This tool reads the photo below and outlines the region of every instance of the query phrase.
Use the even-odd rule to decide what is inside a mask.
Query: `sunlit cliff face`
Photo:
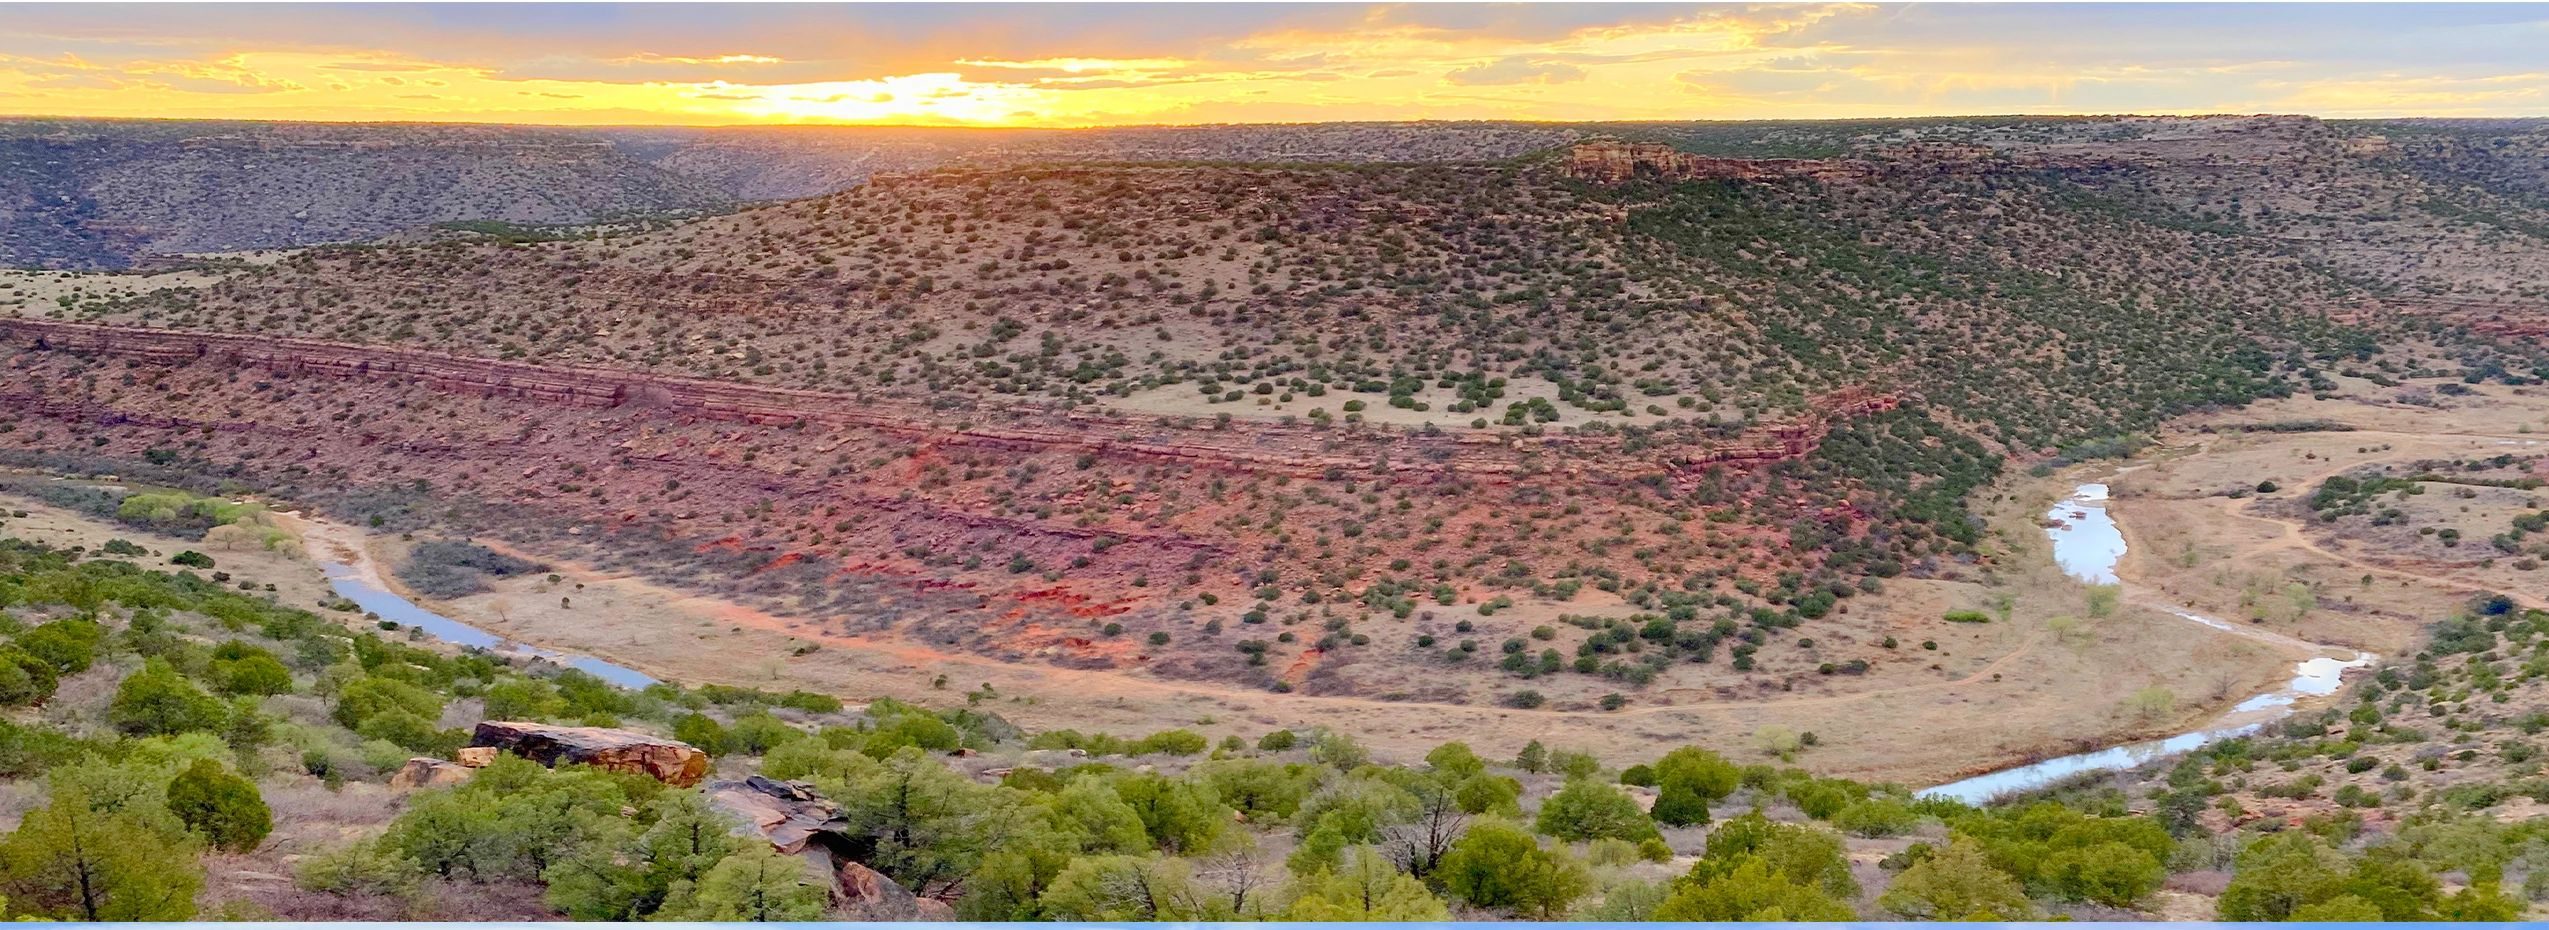
[[[2324,115],[2521,115],[2549,112],[2549,13],[2540,8],[2336,6],[1638,6],[1058,5],[1023,7],[478,6],[108,7],[17,5],[0,22],[0,114],[359,120],[465,120],[572,124],[879,123],[1037,126],[1376,119],[1613,119],[1802,118],[2032,112],[2306,112]]]

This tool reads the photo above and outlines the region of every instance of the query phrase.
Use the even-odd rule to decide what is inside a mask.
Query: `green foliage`
[[[1901,801],[1890,798],[1869,798],[1849,805],[1831,817],[1832,826],[1853,835],[1873,838],[1895,836],[1910,832],[1920,824],[1921,816]]]
[[[247,852],[260,844],[273,828],[273,817],[255,783],[210,760],[197,760],[168,784],[165,800],[168,810],[212,847],[232,852]]]
[[[1158,856],[1113,855],[1079,858],[1060,871],[1038,899],[1046,919],[1088,921],[1182,921],[1222,918],[1217,899],[1195,883],[1191,867],[1184,860]]]
[[[2035,919],[2035,910],[2017,879],[1991,866],[1979,848],[1970,842],[1957,842],[1910,866],[1897,876],[1877,902],[1880,908],[1906,919],[1932,921],[2002,921]]]
[[[1740,773],[1734,765],[1713,752],[1695,747],[1684,747],[1668,753],[1653,766],[1657,796],[1652,813],[1654,820],[1667,825],[1682,826],[1707,823],[1710,819],[1709,805],[1730,795],[1738,784]]]
[[[294,685],[290,670],[270,652],[231,641],[216,649],[209,677],[222,694],[260,697],[293,693]]]
[[[403,900],[413,898],[421,889],[422,875],[414,864],[381,842],[359,842],[333,849],[323,850],[304,858],[295,868],[295,884],[303,890],[347,897],[367,897]]]
[[[424,871],[439,876],[486,880],[538,878],[556,863],[572,858],[594,843],[609,841],[626,831],[621,809],[642,804],[664,789],[650,778],[569,766],[555,771],[516,757],[502,756],[457,788],[413,795],[409,807],[383,835],[383,844]]]
[[[103,627],[94,621],[86,619],[54,620],[37,626],[16,637],[11,644],[18,650],[41,660],[59,675],[68,676],[86,671],[95,660],[96,652],[104,634]]]
[[[1562,916],[1573,903],[1591,890],[1591,878],[1584,865],[1561,850],[1544,850],[1528,831],[1500,820],[1479,820],[1449,849],[1435,875],[1452,897],[1474,906],[1505,911],[1522,918],[1546,920]]]
[[[1332,872],[1320,872],[1299,881],[1281,919],[1299,921],[1407,922],[1448,920],[1448,909],[1419,881],[1394,867],[1388,859],[1369,847],[1356,847],[1345,854],[1343,867]]]
[[[918,749],[906,747],[871,769],[836,783],[818,774],[815,784],[842,805],[850,832],[871,839],[876,847],[867,864],[920,894],[963,883],[991,851],[1003,848],[1038,826],[1032,809],[1015,789],[980,785],[956,773]],[[1180,822],[1173,827],[1189,831],[1202,828]]]
[[[1486,763],[1465,743],[1455,741],[1442,744],[1427,753],[1425,760],[1429,767],[1454,779],[1466,778],[1484,771]]]
[[[669,792],[649,804],[641,819],[653,820],[641,833],[604,832],[601,839],[547,867],[542,876],[548,885],[547,900],[554,907],[579,920],[639,920],[656,913],[678,895],[687,895],[714,867],[744,847],[746,841],[733,832],[731,820],[694,792]]]
[[[99,809],[86,794],[73,790],[56,790],[49,804],[28,814],[0,846],[0,886],[12,910],[59,920],[98,921],[185,921],[196,916],[195,898],[205,877],[193,841],[136,812]]]
[[[23,706],[41,703],[54,695],[58,688],[58,674],[49,662],[10,647],[0,650],[0,706]]]
[[[124,733],[141,736],[220,730],[230,719],[230,708],[176,671],[166,660],[153,658],[139,671],[124,678],[108,708],[108,722]]]
[[[2107,842],[2055,850],[2044,862],[2039,873],[2047,887],[2060,897],[2115,907],[2131,907],[2158,888],[2167,875],[2163,862],[2148,852],[2120,842]]]
[[[766,844],[751,843],[721,859],[695,882],[676,887],[661,912],[664,919],[698,921],[790,922],[815,920],[824,914],[829,892],[828,879],[805,860],[778,852]]]
[[[1588,777],[1571,778],[1562,788],[1543,803],[1535,823],[1538,832],[1569,842],[1582,842],[1605,838],[1634,842],[1660,837],[1657,827],[1635,800],[1616,787]]]
[[[1715,871],[1704,878],[1690,877],[1677,882],[1674,891],[1654,909],[1652,918],[1661,921],[1841,921],[1856,918],[1853,908],[1813,885],[1776,873],[1768,862],[1751,858],[1723,871]]]
[[[486,719],[537,722],[555,719],[563,712],[565,703],[555,686],[545,681],[529,678],[515,678],[495,683],[482,691],[483,711]],[[713,752],[713,747],[700,746]]]
[[[442,698],[418,684],[390,678],[365,676],[340,684],[331,712],[334,720],[347,728],[359,730],[366,721],[383,714],[400,713],[427,720],[439,718],[443,708]]]

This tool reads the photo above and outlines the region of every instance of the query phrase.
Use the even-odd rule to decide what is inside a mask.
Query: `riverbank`
[[[2127,585],[2119,569],[2130,550],[2127,532],[2110,511],[2110,486],[2104,480],[2079,483],[2071,495],[2050,506],[2041,522],[2055,564],[2084,584],[2115,587],[2117,604],[2128,599],[2214,632],[2242,637],[2307,656],[2294,665],[2292,677],[2283,687],[2249,696],[2204,726],[2178,734],[2049,759],[1928,788],[1923,794],[1980,803],[1993,797],[2045,787],[2090,772],[2126,770],[2223,739],[2250,733],[2297,711],[2304,701],[2334,694],[2347,671],[2368,668],[2377,658],[2370,653],[2240,626],[2152,598],[2137,585]]]
[[[447,601],[413,598],[385,568],[404,556],[403,540],[303,515],[291,519],[311,558],[283,568],[307,579],[285,602],[315,604],[329,595],[325,566],[341,561],[343,576],[498,639],[585,656],[669,681],[822,691],[854,703],[884,696],[935,703],[974,702],[1030,727],[1144,733],[1174,727],[1252,739],[1270,729],[1327,727],[1352,734],[1385,758],[1415,758],[1441,742],[1463,739],[1489,755],[1509,755],[1526,742],[1590,752],[1617,766],[1641,762],[1674,745],[1694,742],[1742,759],[1773,761],[1758,741],[1765,732],[1816,733],[1819,745],[1789,760],[1817,772],[1874,781],[1933,785],[1977,772],[2167,732],[2178,719],[2148,720],[2124,712],[2116,697],[2155,681],[2189,693],[2216,682],[2264,682],[2251,674],[2278,661],[2260,645],[2231,637],[2187,638],[2183,627],[2155,622],[2103,622],[2077,636],[2056,634],[2052,621],[2078,612],[2079,586],[2054,568],[2028,513],[1993,512],[1995,533],[2016,544],[1995,553],[1990,567],[1957,580],[1897,580],[1845,619],[1902,644],[1885,677],[1818,679],[1816,690],[1737,697],[1644,692],[1619,712],[1586,712],[1281,694],[1131,673],[1002,661],[901,638],[844,635],[815,619],[779,616],[518,548],[510,551],[551,565],[559,580],[535,576],[499,582],[495,591]],[[1986,624],[1941,622],[1940,613],[1998,598],[2010,600],[2005,618]],[[1988,497],[1999,508],[2045,485],[2033,478]],[[128,530],[98,523],[89,545]],[[1836,623],[1817,636],[1849,635]]]

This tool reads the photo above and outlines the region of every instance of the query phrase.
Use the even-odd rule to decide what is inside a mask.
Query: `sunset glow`
[[[1967,5],[1841,6],[1083,5],[995,6],[16,6],[0,22],[0,114],[348,120],[460,120],[567,124],[888,123],[1044,126],[1363,119],[1618,119],[1807,118],[1989,113],[2302,112],[2328,116],[2533,115],[2549,111],[2549,16],[2536,7]]]

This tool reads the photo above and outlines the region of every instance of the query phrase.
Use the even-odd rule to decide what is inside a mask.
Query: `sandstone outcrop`
[[[171,366],[208,363],[264,369],[278,374],[407,382],[443,391],[592,409],[625,409],[663,416],[780,425],[811,423],[880,433],[939,446],[1032,451],[1055,449],[1310,477],[1339,469],[1509,477],[1555,467],[1542,453],[1584,452],[1563,467],[1591,476],[1627,477],[1652,471],[1655,463],[1632,456],[1602,455],[1617,437],[1324,429],[1271,423],[1170,425],[1160,420],[1079,409],[1061,413],[1004,416],[999,412],[966,412],[981,419],[960,427],[944,424],[947,415],[910,404],[846,395],[580,366],[540,365],[409,349],[262,336],[0,318],[0,345],[126,359]],[[1749,436],[1678,448],[1672,458],[1681,465],[1781,459],[1809,452],[1826,419],[1855,402],[1817,402],[1815,415]],[[0,396],[0,401],[48,415],[105,416],[134,423],[133,412],[62,409],[69,399],[41,396]],[[143,425],[192,429],[217,423],[172,422]]]
[[[1710,180],[1761,182],[1796,180],[1864,182],[1889,177],[1971,175],[2007,171],[2083,171],[2116,166],[2115,159],[2065,152],[2003,152],[1977,143],[1917,142],[1867,148],[1848,158],[1739,158],[1711,156],[1682,151],[1668,144],[1627,142],[1615,139],[1596,139],[1579,142],[1568,150],[1559,169],[1569,177],[1601,184],[1617,184],[1639,179],[1667,181]]]
[[[647,775],[679,788],[698,784],[710,770],[707,754],[685,743],[621,729],[558,726],[516,721],[485,721],[476,726],[472,747],[493,747],[548,766],[570,763]]]
[[[387,782],[390,788],[403,790],[426,789],[454,786],[466,782],[474,773],[474,768],[453,762],[425,757],[416,757],[411,759]]]
[[[1598,183],[1617,184],[1643,177],[1662,180],[1693,180],[1718,179],[1757,181],[1806,177],[1829,178],[1862,176],[1868,171],[1861,165],[1836,159],[1764,159],[1712,157],[1682,151],[1663,143],[1634,143],[1610,138],[1581,142],[1568,149],[1562,168],[1567,176]]]
[[[733,817],[751,833],[765,840],[780,852],[795,855],[813,851],[844,857],[855,849],[847,831],[848,823],[841,809],[803,783],[781,781],[754,774],[741,780],[721,780],[707,784],[701,791],[711,805]]]
[[[702,791],[711,805],[735,819],[739,833],[770,843],[775,850],[804,859],[810,872],[821,874],[830,883],[832,902],[839,918],[866,922],[952,919],[953,913],[943,902],[922,898],[857,860],[872,851],[873,844],[848,832],[848,822],[838,806],[802,783],[780,781],[757,775],[738,780],[709,782]]]

